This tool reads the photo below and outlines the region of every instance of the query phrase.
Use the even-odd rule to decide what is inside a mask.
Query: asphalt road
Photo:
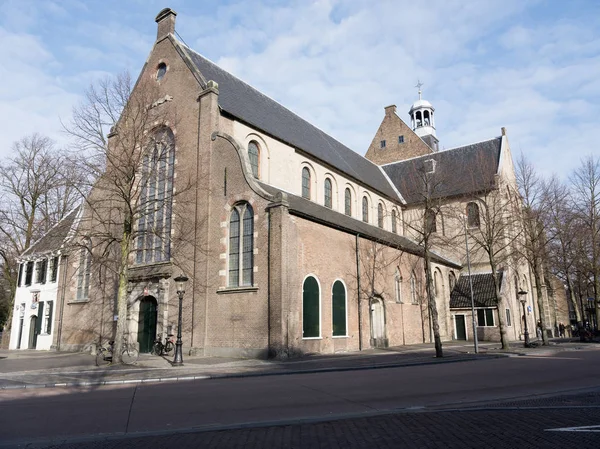
[[[0,393],[0,446],[24,446],[26,442],[35,442],[37,447],[46,447],[53,442],[60,443],[52,447],[392,447],[600,447],[598,432],[549,431],[553,428],[600,425],[600,375],[600,351],[578,351],[549,356],[513,357],[473,362],[371,370],[196,381],[184,383],[95,388],[86,390],[45,389],[4,391]],[[513,404],[507,408],[489,407],[499,401],[555,401],[550,405],[535,405],[529,410]],[[556,405],[556,394],[585,389],[593,392],[570,399],[572,406]]]

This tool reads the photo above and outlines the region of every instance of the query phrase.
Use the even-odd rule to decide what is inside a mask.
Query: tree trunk
[[[126,228],[123,232],[123,237],[120,243],[120,255],[121,259],[119,275],[119,283],[117,301],[117,309],[118,317],[113,350],[113,364],[118,364],[122,363],[121,355],[123,351],[125,338],[127,330],[128,306],[128,261],[130,249],[131,232]]]
[[[501,347],[504,351],[510,349],[510,344],[506,332],[506,328],[503,315],[504,306],[504,302],[500,290],[500,286],[498,282],[497,271],[496,265],[494,260],[490,256],[490,263],[492,271],[492,276],[493,280],[497,306],[498,314],[498,321],[500,336],[501,343]]]
[[[542,286],[541,277],[539,273],[539,265],[536,259],[533,267],[533,271],[534,279],[536,286],[536,292],[538,305],[540,325],[541,325],[543,345],[548,345],[548,338],[546,330],[546,326],[544,308],[544,304],[543,291]]]
[[[572,282],[570,276],[567,274],[566,278],[568,290],[568,296],[576,315],[576,321],[577,323],[582,322],[582,314],[581,312],[574,293],[573,288]]]
[[[428,306],[431,319],[434,337],[434,341],[436,353],[436,357],[440,358],[443,357],[442,343],[440,338],[438,316],[434,293],[432,283],[431,266],[428,252],[426,249],[425,254],[425,264],[426,286],[428,301]]]

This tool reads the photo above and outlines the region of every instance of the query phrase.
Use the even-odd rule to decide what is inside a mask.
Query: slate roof
[[[393,246],[411,254],[423,256],[423,248],[413,241],[407,238],[382,229],[376,226],[361,221],[326,207],[314,202],[292,194],[285,192],[289,206],[289,210],[290,214],[302,217],[307,219],[354,235],[359,234],[365,238]],[[461,265],[456,262],[434,253],[430,253],[433,262],[460,269]],[[274,195],[282,191],[272,186],[259,182],[260,186],[269,193]]]
[[[431,159],[435,160],[435,172],[432,176],[432,198],[439,198],[478,192],[488,190],[494,186],[494,177],[497,172],[500,158],[501,136],[490,140],[426,155],[385,165],[382,167],[408,204],[420,203],[423,199],[423,171],[424,161]]]
[[[497,303],[495,297],[493,278],[491,273],[484,273],[482,274],[472,274],[471,276],[473,283],[473,295],[475,307],[496,307]],[[469,280],[469,275],[461,275],[453,289],[450,296],[450,309],[458,309],[471,308],[471,300]],[[498,278],[501,286],[503,277],[503,272],[498,272]]]
[[[22,253],[21,257],[25,257],[40,254],[48,253],[60,249],[67,238],[77,216],[79,209],[79,207],[71,211],[42,237]]]
[[[280,140],[313,156],[390,198],[398,200],[398,195],[378,166],[352,150],[281,105],[181,43],[181,47],[185,50],[196,67],[207,80],[213,80],[219,84],[219,106],[226,112],[246,123]]]

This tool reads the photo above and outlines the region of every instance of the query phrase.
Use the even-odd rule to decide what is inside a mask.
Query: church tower
[[[419,99],[411,107],[409,111],[412,129],[433,151],[438,151],[438,145],[439,141],[436,136],[434,113],[434,108],[430,102],[422,99],[422,93],[421,88],[423,84],[419,82],[416,86],[419,90],[418,91]]]

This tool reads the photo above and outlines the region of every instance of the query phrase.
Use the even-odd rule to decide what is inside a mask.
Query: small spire
[[[419,88],[418,89],[419,100],[423,99],[421,98],[422,92],[421,88],[424,84],[425,83],[421,83],[419,79],[415,87]]]

